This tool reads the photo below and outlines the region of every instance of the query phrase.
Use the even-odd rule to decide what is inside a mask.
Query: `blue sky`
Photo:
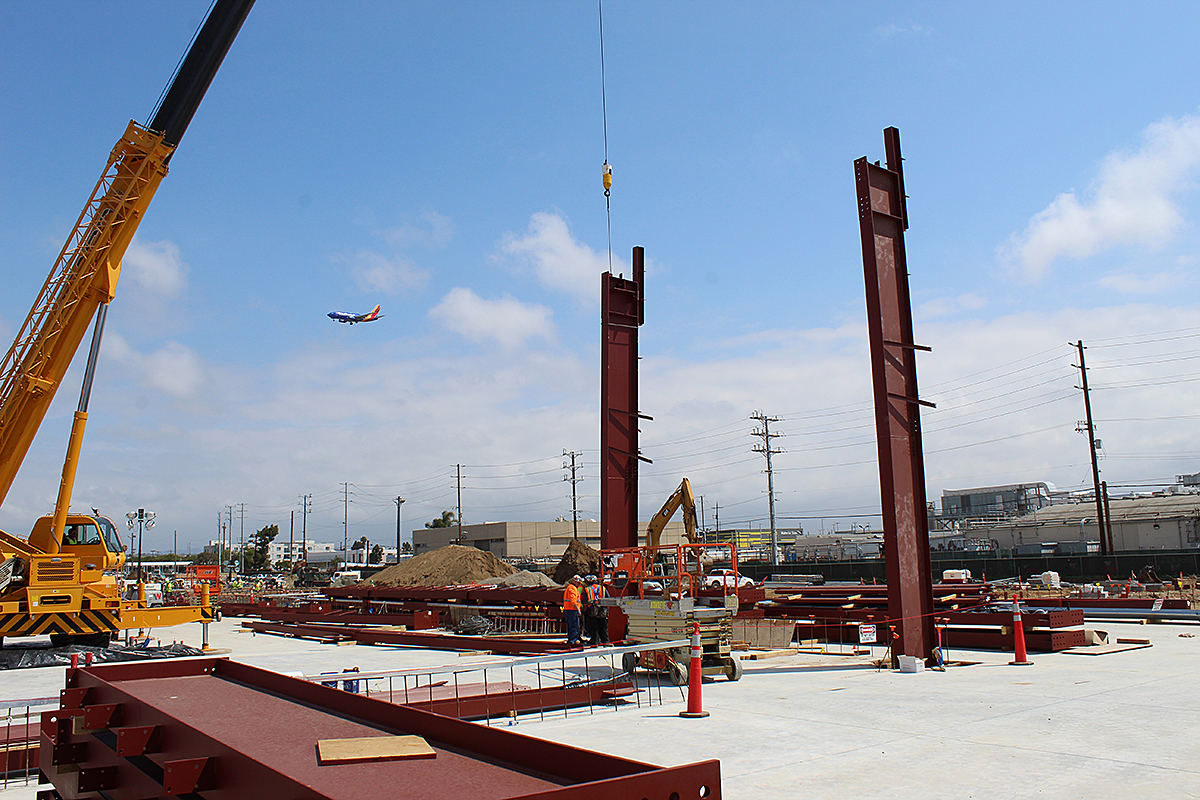
[[[852,160],[883,158],[882,128],[901,129],[911,226],[907,238],[917,340],[935,348],[918,361],[923,394],[939,406],[924,415],[928,492],[1043,479],[1065,489],[1090,486],[1086,440],[1073,429],[1083,413],[1069,341],[1086,340],[1105,480],[1122,492],[1200,470],[1200,424],[1194,402],[1200,350],[1196,273],[1200,138],[1192,3],[604,3],[608,158],[615,170],[611,218],[613,271],[626,271],[631,247],[645,246],[648,260],[641,388],[643,428],[642,516],[648,518],[685,474],[704,498],[707,524],[766,526],[765,478],[747,417],[757,410],[780,417],[776,485],[781,525],[813,531],[872,520],[879,506]],[[465,520],[552,519],[571,510],[561,452],[582,451],[581,514],[598,515],[599,275],[610,263],[600,168],[605,155],[596,3],[257,2],[192,124],[129,252],[107,330],[74,503],[119,515],[140,505],[160,514],[147,546],[169,550],[172,530],[193,547],[215,536],[219,510],[245,502],[247,531],[276,522],[285,533],[301,494],[314,494],[310,536],[341,541],[343,481],[350,484],[349,537],[395,538],[394,496],[403,495],[405,531],[455,506],[454,464],[463,464]],[[207,2],[0,4],[0,134],[4,148],[0,336],[10,342],[129,118],[145,122],[207,8]],[[21,533],[52,506],[81,375],[77,362],[0,512],[0,528]],[[326,319],[328,310],[363,311],[382,303],[384,320],[351,328]]]

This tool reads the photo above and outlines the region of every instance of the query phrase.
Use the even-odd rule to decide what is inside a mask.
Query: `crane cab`
[[[45,516],[37,520],[28,540],[30,545],[44,553],[55,553],[80,557],[82,571],[110,572],[118,569],[125,563],[125,547],[112,520],[100,515],[68,514],[61,542],[56,542],[53,535],[53,516]]]

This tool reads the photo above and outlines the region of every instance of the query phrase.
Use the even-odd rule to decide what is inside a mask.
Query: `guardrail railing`
[[[680,699],[684,698],[683,687],[676,687],[665,674],[640,673],[634,666],[638,653],[690,647],[690,640],[682,640],[595,648],[577,652],[471,662],[448,665],[365,672],[351,671],[294,676],[305,680],[380,699],[492,725],[497,718],[511,725],[523,720],[544,720],[548,714],[595,713],[599,707],[618,711],[625,702],[639,707],[663,704],[663,683],[679,691]],[[496,675],[507,676],[507,681],[496,681]]]

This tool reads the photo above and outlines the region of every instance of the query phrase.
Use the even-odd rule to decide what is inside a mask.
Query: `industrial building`
[[[1160,496],[1111,499],[1108,505],[1111,522],[1114,551],[1155,550],[1178,550],[1200,548],[1200,494],[1167,494]],[[1053,542],[1058,544],[1079,543],[1081,552],[1088,552],[1082,547],[1089,542],[1096,544],[1100,541],[1094,501],[1052,505],[989,527],[974,529],[975,536],[994,539],[1002,550],[1015,550],[1024,546]]]
[[[563,520],[540,522],[488,522],[464,525],[460,528],[456,525],[445,528],[422,528],[412,531],[414,555],[420,555],[450,544],[459,544],[485,550],[502,559],[560,559],[575,535],[592,549],[601,549],[600,522],[582,519],[577,521]],[[685,542],[683,522],[673,519],[664,529],[661,541],[664,545]],[[647,523],[641,522],[638,529],[644,532]]]
[[[1051,504],[1052,487],[1043,482],[952,490],[943,490],[939,520],[984,519],[998,519],[1027,514]]]

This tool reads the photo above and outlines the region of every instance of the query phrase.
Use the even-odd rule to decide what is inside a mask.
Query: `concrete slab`
[[[674,687],[662,686],[663,705],[527,716],[515,720],[522,733],[666,766],[711,758],[721,759],[723,798],[746,800],[836,795],[863,798],[889,798],[913,792],[924,798],[1074,797],[1200,797],[1200,639],[1196,625],[1107,624],[1113,638],[1151,638],[1153,647],[1082,659],[1068,653],[1032,654],[1033,667],[1010,667],[1011,654],[956,650],[951,656],[978,664],[912,674],[876,670],[868,657],[800,653],[761,661],[745,660],[743,680],[732,684],[720,679],[703,684],[706,719],[682,719],[685,695]],[[243,632],[236,619],[211,626],[210,643],[231,649],[233,659],[282,672],[335,672],[354,665],[366,670],[457,664],[456,654],[407,648],[345,647]],[[0,699],[56,695],[63,684],[62,667],[2,673]],[[0,789],[0,800],[34,798],[37,786]],[[199,626],[160,632],[197,645]]]

